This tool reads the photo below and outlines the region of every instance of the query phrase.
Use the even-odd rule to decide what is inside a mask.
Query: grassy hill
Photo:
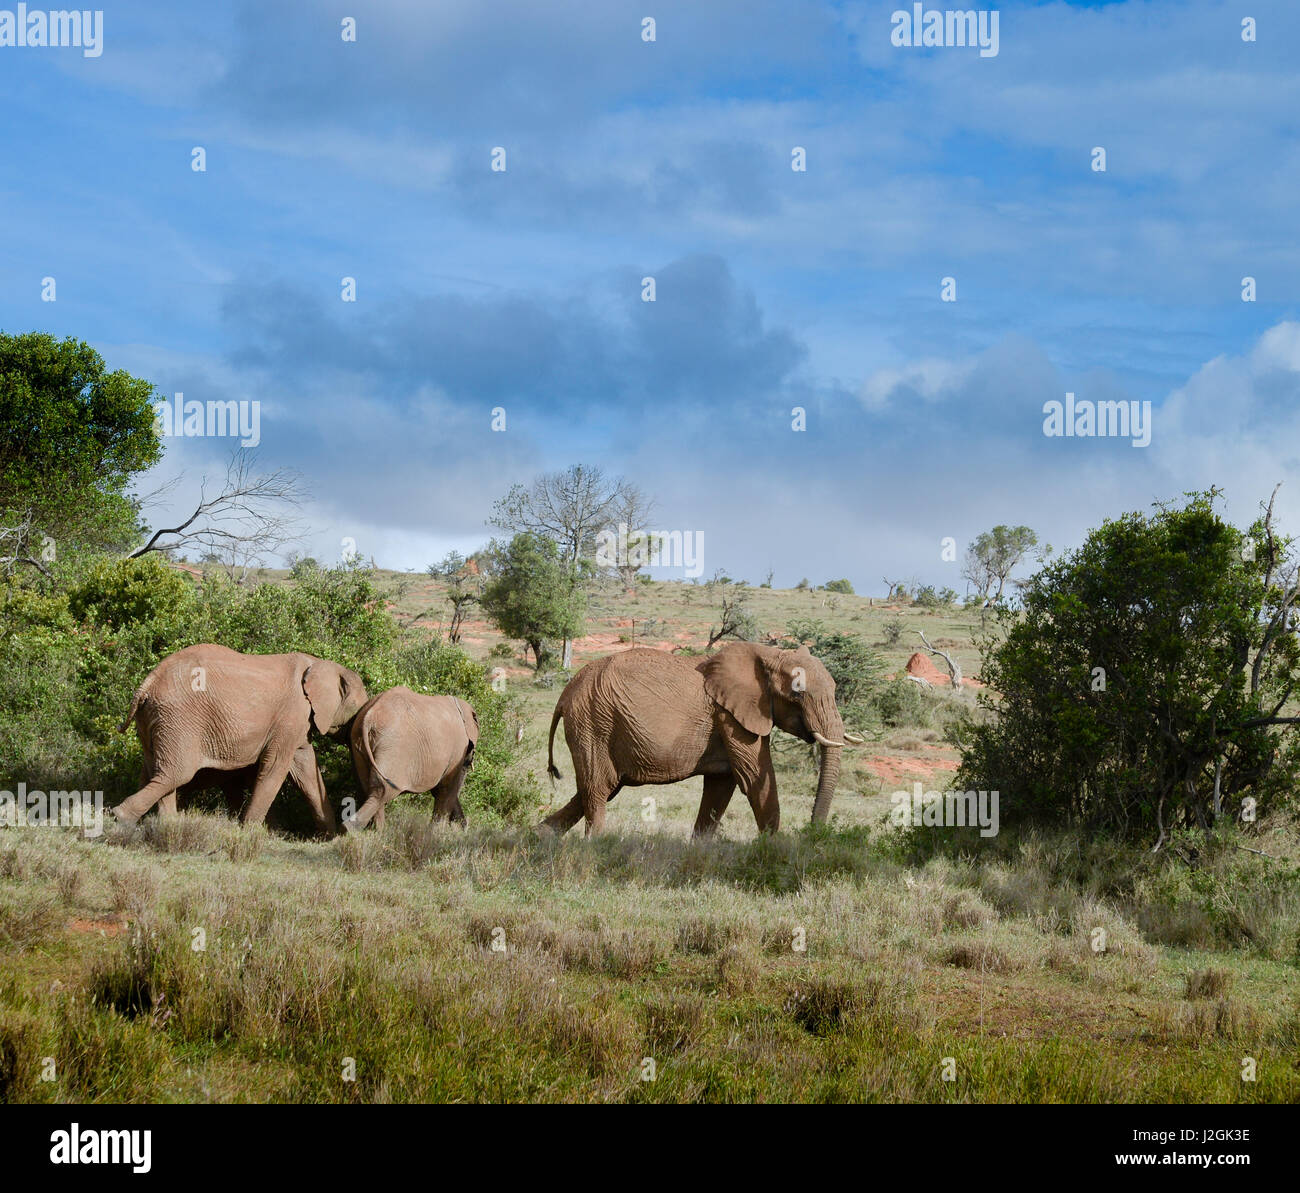
[[[947,689],[946,673],[927,696],[936,713],[910,725],[882,729],[867,746],[847,752],[834,811],[845,824],[874,823],[888,806],[888,794],[919,782],[942,789],[957,764],[957,751],[943,739],[944,714],[975,707],[979,659],[975,639],[980,630],[980,611],[951,608],[936,610],[869,597],[816,591],[750,588],[746,599],[764,636],[783,637],[794,623],[815,619],[831,630],[860,636],[881,654],[888,674],[901,673],[914,652],[924,652],[918,629],[932,645],[953,655],[970,682],[959,695]],[[617,586],[592,592],[586,636],[573,644],[573,668],[619,650],[639,646],[668,650],[687,648],[704,651],[711,629],[718,624],[720,596],[706,583],[650,582],[627,592]],[[541,687],[521,653],[493,654],[510,647],[487,621],[472,618],[463,626],[462,647],[473,657],[501,669],[526,710],[519,756],[522,767],[544,777],[550,718],[563,681]],[[445,583],[410,574],[381,572],[394,615],[404,623],[444,631],[449,617]],[[778,759],[784,824],[802,824],[810,818],[815,779],[811,752],[805,756],[788,737]],[[695,779],[654,791],[667,831],[689,832],[699,802],[701,780]],[[616,799],[609,807],[610,820],[619,830],[636,831],[641,809],[636,800]],[[722,825],[729,835],[753,836],[754,822],[746,802],[735,800]],[[557,763],[568,780],[573,775],[562,733],[557,733]],[[573,794],[570,785],[559,802]]]
[[[768,1100],[941,1101],[1294,1101],[1300,1098],[1300,1015],[1294,978],[1300,932],[1296,838],[1279,824],[1255,840],[1267,858],[1215,839],[1195,857],[1161,856],[1062,834],[963,858],[923,857],[882,825],[890,792],[917,780],[941,788],[957,757],[940,732],[944,702],[972,703],[974,687],[924,693],[920,722],[886,729],[847,759],[831,829],[808,830],[815,768],[797,743],[777,750],[784,831],[758,840],[746,801],[734,800],[717,842],[690,840],[701,780],[626,792],[611,804],[607,837],[551,841],[523,828],[433,826],[418,808],[397,806],[385,830],[326,842],[287,838],[197,812],[85,841],[74,830],[0,829],[0,1101]],[[765,634],[811,617],[876,644],[891,671],[902,669],[924,633],[976,677],[978,614],[891,606],[867,597],[758,589],[750,602]],[[703,648],[717,600],[704,586],[659,583],[596,596],[575,664],[633,644]],[[544,687],[485,624],[470,623],[463,645],[477,659],[503,666],[519,706],[518,770],[544,774],[547,729],[560,684]],[[446,616],[440,583],[386,572],[380,578],[398,620],[433,627]],[[643,819],[642,795],[654,794],[658,815]]]

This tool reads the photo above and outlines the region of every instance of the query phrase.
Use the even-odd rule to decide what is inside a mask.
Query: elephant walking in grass
[[[737,642],[698,662],[646,648],[633,648],[587,665],[564,687],[551,722],[547,773],[558,780],[553,751],[556,727],[561,719],[576,773],[577,795],[543,822],[543,827],[562,834],[585,816],[588,837],[603,830],[607,802],[624,786],[673,783],[699,774],[704,777],[703,796],[694,829],[696,835],[712,835],[738,784],[747,796],[760,831],[776,832],[781,819],[769,740],[774,725],[807,742],[821,744],[820,772],[812,818],[814,824],[826,821],[838,778],[841,748],[863,740],[845,732],[835,700],[835,684],[825,666],[804,647],[794,650]]]
[[[352,754],[357,777],[366,800],[354,816],[343,821],[349,830],[360,830],[373,820],[377,828],[383,828],[386,804],[402,792],[434,792],[434,818],[465,823],[460,794],[473,761],[480,728],[473,707],[456,697],[424,695],[399,685],[371,699],[359,712],[351,731]]]
[[[203,644],[186,648],[163,659],[143,681],[119,730],[123,733],[134,721],[144,754],[143,787],[112,810],[119,821],[132,825],[158,802],[166,812],[176,809],[176,793],[205,771],[237,771],[251,767],[252,793],[242,815],[245,823],[261,823],[287,775],[308,799],[319,829],[331,835],[338,829],[309,738],[310,731],[336,737],[343,734],[368,697],[360,675],[333,662],[305,654],[247,655],[219,645]]]

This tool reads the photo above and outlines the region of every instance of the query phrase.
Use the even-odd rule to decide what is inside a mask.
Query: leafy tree
[[[109,372],[101,356],[86,343],[39,333],[0,335],[0,528],[26,528],[26,534],[10,534],[2,551],[11,564],[22,562],[48,571],[35,547],[46,535],[60,548],[66,546],[120,552],[128,549],[139,533],[136,507],[126,492],[131,476],[157,463],[162,451],[154,426],[154,389],[149,383],[121,371]]]
[[[488,553],[488,578],[481,597],[482,608],[504,634],[522,641],[532,650],[537,671],[552,658],[547,643],[575,638],[583,632],[586,598],[584,588],[572,582],[573,571],[553,540],[539,533],[525,532],[515,535],[508,544],[492,543]],[[590,572],[589,562],[580,559],[575,568],[582,579]]]
[[[992,593],[992,601],[999,601],[1006,583],[1027,552],[1037,545],[1037,535],[1027,526],[1010,527],[1000,524],[991,530],[980,534],[968,549],[962,575],[988,600],[995,583],[997,591]]]
[[[489,523],[513,534],[529,533],[548,537],[558,545],[560,559],[566,564],[569,587],[575,590],[579,582],[591,574],[580,566],[580,561],[594,557],[598,532],[620,521],[643,521],[653,505],[641,492],[622,478],[608,478],[598,466],[574,465],[563,471],[539,475],[528,485],[514,484],[505,497],[495,502]],[[570,645],[568,635],[562,635],[564,667],[569,665]]]
[[[1273,531],[1271,504],[1245,535],[1225,522],[1214,508],[1217,491],[1189,495],[1184,507],[1158,506],[1150,517],[1134,512],[1100,526],[1080,548],[1034,574],[1024,588],[1022,615],[999,614],[1006,637],[985,643],[982,679],[999,697],[981,699],[998,716],[972,729],[964,743],[959,787],[999,790],[1005,820],[1075,822],[1161,842],[1175,825],[1206,827],[1223,816],[1247,817],[1288,800],[1300,766],[1292,728],[1300,719],[1286,712],[1297,688],[1300,653],[1294,631],[1297,574],[1289,540]]]
[[[845,594],[854,594],[854,587],[848,579],[838,579],[829,581],[824,586],[826,591]]]
[[[447,580],[457,576],[462,572],[468,562],[466,557],[460,552],[453,550],[447,553],[440,562],[428,565],[427,572],[433,578]]]

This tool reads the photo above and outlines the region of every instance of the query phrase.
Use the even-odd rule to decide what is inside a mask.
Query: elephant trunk
[[[841,747],[824,745],[821,748],[821,758],[819,779],[812,817],[812,823],[817,824],[825,823],[827,819],[837,783],[841,758]]]

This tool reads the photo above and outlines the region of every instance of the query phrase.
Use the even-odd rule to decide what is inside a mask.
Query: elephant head
[[[767,737],[775,726],[809,743],[816,742],[821,746],[820,772],[811,822],[821,823],[827,820],[840,769],[840,752],[845,744],[860,744],[862,737],[846,733],[835,699],[835,683],[825,666],[803,646],[796,650],[746,643],[729,644],[701,666],[707,694],[750,733]]]
[[[363,681],[357,673],[326,659],[312,658],[302,675],[302,687],[310,706],[311,725],[322,735],[337,737],[344,736],[351,723],[368,698]]]

